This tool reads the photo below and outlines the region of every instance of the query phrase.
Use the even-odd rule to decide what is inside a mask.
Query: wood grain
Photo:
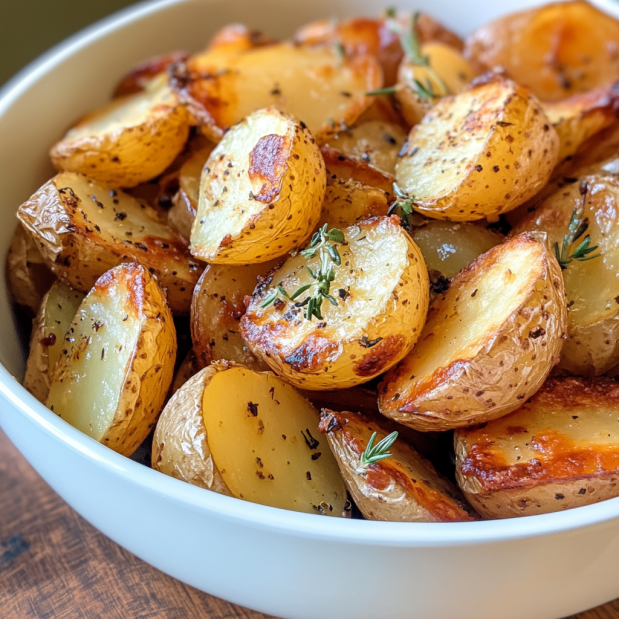
[[[9,619],[268,619],[263,615],[235,606],[191,588],[163,574],[135,557],[102,535],[72,510],[34,471],[0,430],[0,618]],[[578,615],[571,619],[619,619],[619,600]]]

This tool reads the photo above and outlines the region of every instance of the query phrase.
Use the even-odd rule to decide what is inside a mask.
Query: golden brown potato
[[[70,173],[61,173],[42,186],[18,211],[18,219],[40,246],[42,255],[50,269],[73,288],[82,292],[88,292],[100,276],[109,269],[123,262],[136,261],[155,272],[161,286],[167,289],[168,302],[174,313],[189,314],[193,289],[201,273],[202,266],[191,257],[184,239],[162,222],[159,213],[126,193],[112,189],[109,185],[91,180],[81,175]]]
[[[584,174],[599,172],[599,168],[591,168],[601,163],[619,159],[619,122],[615,122],[609,127],[595,134],[580,146],[575,155],[561,165],[557,167],[553,176],[557,178],[572,177]],[[613,170],[617,170],[616,166]]]
[[[55,276],[47,266],[36,243],[32,237],[28,235],[22,226],[18,225],[15,230],[7,256],[6,263],[6,273],[7,281],[13,301],[27,310],[29,314],[33,316],[37,314],[43,298],[55,280]]]
[[[251,114],[231,129],[213,151],[206,163],[201,177],[198,211],[191,231],[191,250],[194,255],[210,263],[229,264],[243,264],[267,261],[282,256],[305,242],[318,223],[325,192],[326,178],[324,163],[318,147],[306,127],[290,116],[272,107]]]
[[[181,62],[187,59],[188,55],[186,52],[179,51],[152,57],[139,64],[122,77],[113,92],[113,98],[122,97],[135,94],[144,91],[152,80],[159,75],[166,72],[171,65]]]
[[[49,392],[50,383],[57,359],[64,344],[64,338],[85,295],[72,289],[62,282],[56,281],[44,297],[37,315],[33,323],[33,328],[30,341],[30,348],[23,385],[26,389],[40,401],[45,402]]]
[[[379,409],[387,417],[418,430],[445,430],[484,422],[512,412],[538,390],[558,360],[567,325],[565,292],[560,268],[542,239],[532,234],[521,234],[491,249],[454,277],[448,290],[431,304],[426,323],[418,343],[404,360],[386,375],[379,388]]]
[[[207,52],[215,54],[232,54],[254,48],[272,44],[274,41],[270,39],[260,31],[248,29],[245,25],[236,23],[228,25],[222,28],[213,36],[206,49]]]
[[[350,387],[370,380],[396,363],[409,351],[416,341],[426,315],[429,287],[426,270],[420,251],[400,225],[398,218],[377,217],[343,229],[341,240],[330,246],[338,248],[341,264],[330,262],[326,250],[322,249],[307,257],[302,253],[288,260],[258,285],[241,323],[243,337],[254,353],[290,383],[307,390],[330,390]],[[328,278],[331,267],[333,271],[328,287],[330,299],[321,296],[318,282]],[[318,279],[312,278],[307,266]],[[312,312],[312,307],[317,307],[319,312]]]
[[[401,189],[413,198],[415,210],[433,218],[457,221],[470,221],[497,216],[518,206],[536,193],[546,184],[557,161],[559,145],[558,137],[537,100],[525,89],[497,75],[476,80],[470,88],[458,95],[441,99],[411,131],[405,152],[396,167],[396,180]]]
[[[274,105],[304,122],[317,139],[322,140],[333,134],[342,126],[351,126],[372,101],[365,93],[382,87],[382,74],[377,61],[371,56],[342,57],[334,46],[318,48],[297,47],[287,42],[243,51],[233,54],[217,54],[207,53],[191,57],[186,63],[179,64],[172,75],[171,84],[209,139],[218,142],[228,129],[257,110]]]
[[[481,27],[466,40],[465,55],[483,71],[499,67],[505,70],[510,78],[527,87],[541,100],[554,101],[609,84],[619,78],[619,55],[616,50],[619,37],[619,22],[583,0],[556,2],[544,6],[506,15]]]
[[[353,159],[359,159],[386,175],[393,177],[398,156],[406,139],[406,133],[399,125],[377,121],[367,121],[334,135],[326,144]]]
[[[215,360],[226,360],[239,363],[250,369],[257,370],[265,370],[269,367],[253,355],[241,335],[240,321],[245,312],[244,299],[252,294],[261,276],[266,276],[271,269],[279,264],[281,260],[266,263],[243,265],[208,265],[195,288],[192,304],[191,319],[191,332],[194,349],[199,367],[205,367]]]
[[[203,396],[205,389],[215,375],[220,371],[225,371],[226,365],[216,364],[204,369],[187,380],[174,394],[165,407],[160,416],[154,433],[151,465],[153,469],[182,481],[228,496],[232,496],[213,460],[207,438],[203,415]]]
[[[374,433],[376,434],[372,447],[387,437],[392,428],[372,417],[350,412],[338,412],[322,409],[320,431],[325,433],[349,492],[365,518],[372,520],[403,522],[461,522],[479,519],[462,498],[457,488],[437,473],[432,465],[399,437],[389,448],[390,457],[364,466],[361,459]]]
[[[564,378],[549,379],[535,396],[514,413],[478,427],[456,431],[455,438],[457,480],[466,497],[478,512],[487,518],[508,518],[554,512],[595,503],[618,496],[619,462],[619,386],[614,381],[603,379]]]
[[[619,180],[612,176],[593,175],[581,177],[579,181],[566,185],[545,200],[513,229],[513,234],[528,230],[538,230],[547,233],[549,247],[554,251],[557,242],[561,251],[564,238],[568,234],[570,220],[576,208],[581,220],[587,223],[586,234],[590,236],[590,246],[599,248],[589,256],[601,254],[599,258],[582,261],[574,259],[567,264],[563,274],[568,302],[568,338],[564,344],[559,367],[575,375],[601,375],[619,361],[619,280],[616,275],[619,264]],[[571,255],[584,238],[584,230],[570,247],[567,254]]]
[[[46,404],[53,412],[85,434],[123,455],[130,456],[144,440],[154,426],[172,380],[177,345],[174,324],[164,296],[156,281],[144,267],[134,263],[117,266],[101,276],[80,306],[64,339],[64,346],[57,361]]]
[[[377,121],[396,125],[407,131],[409,128],[402,116],[395,108],[392,96],[378,96],[374,96],[372,104],[363,113],[358,119],[354,126],[360,125],[366,122]]]
[[[176,95],[171,91],[164,74],[150,83],[143,92],[118,98],[105,106],[81,119],[50,151],[52,162],[58,170],[85,174],[96,180],[109,183],[117,187],[132,187],[158,176],[170,165],[182,150],[189,135],[189,125],[185,108],[178,103]]]

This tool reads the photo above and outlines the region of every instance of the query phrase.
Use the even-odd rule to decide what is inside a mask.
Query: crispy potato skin
[[[116,187],[132,187],[158,176],[170,165],[181,151],[189,136],[189,124],[185,109],[178,101],[167,85],[167,81],[163,75],[153,87],[143,92],[116,99],[104,107],[82,118],[50,151],[51,160],[57,170],[86,174],[92,178],[109,183]]]
[[[558,157],[559,139],[537,100],[527,90],[498,75],[489,75],[476,79],[467,90],[455,96],[442,98],[411,131],[406,148],[396,167],[396,181],[404,191],[415,198],[414,209],[429,217],[454,221],[471,221],[499,215],[515,208],[539,191],[549,179]]]
[[[610,379],[591,379],[568,377],[548,380],[532,399],[510,415],[475,428],[457,430],[455,434],[456,464],[456,477],[467,498],[479,513],[488,518],[508,518],[554,512],[599,502],[619,495],[619,444],[615,430],[619,405],[619,386]]]
[[[531,89],[534,94],[542,100],[553,101],[609,84],[619,77],[619,57],[616,52],[616,45],[619,38],[619,22],[583,0],[578,0],[571,2],[558,2],[504,16],[477,29],[466,41],[464,54],[484,72],[495,67],[502,67],[512,79]]]
[[[323,408],[319,430],[326,434],[331,449],[335,456],[349,492],[366,519],[401,522],[465,522],[479,519],[462,498],[456,487],[439,475],[431,464],[400,438],[390,448],[391,457],[368,466],[365,474],[356,472],[361,457],[373,432],[377,433],[375,445],[391,431],[384,422],[380,423],[374,418],[351,412],[338,412]]]
[[[182,481],[228,496],[232,496],[213,460],[208,444],[202,411],[202,399],[205,388],[217,372],[227,370],[227,364],[214,364],[200,371],[183,384],[174,394],[164,409],[159,418],[153,439],[152,460],[151,464],[153,469]]]
[[[40,247],[43,258],[50,269],[60,278],[76,290],[87,293],[102,274],[121,263],[135,260],[154,270],[162,286],[167,289],[170,305],[176,314],[189,314],[192,293],[201,271],[201,265],[191,257],[184,239],[160,221],[157,213],[123,192],[114,190],[108,185],[92,181],[80,175],[63,173],[45,183],[18,211],[18,219]],[[147,220],[141,227],[135,222],[136,213]],[[93,195],[101,205],[92,213]],[[117,214],[99,217],[107,209]],[[157,233],[148,235],[150,224]]]
[[[347,245],[340,248],[342,264],[335,269],[335,279],[332,283],[332,293],[340,299],[336,307],[324,301],[322,308],[324,321],[311,321],[304,318],[301,309],[281,301],[262,309],[261,305],[272,290],[272,286],[280,283],[291,295],[297,287],[311,282],[305,268],[307,264],[317,270],[319,256],[308,261],[301,255],[290,259],[257,286],[241,323],[243,337],[254,353],[291,384],[307,390],[326,390],[346,388],[365,382],[380,374],[400,360],[414,344],[421,329],[427,310],[429,286],[425,266],[419,250],[400,226],[398,218],[375,217],[343,230]],[[369,264],[376,260],[389,263],[389,269]],[[377,268],[381,271],[381,282],[373,281],[371,273],[378,274]],[[355,321],[350,321],[349,314],[355,316]]]
[[[191,231],[191,251],[197,257],[210,263],[227,264],[244,264],[265,262],[284,255],[306,241],[319,221],[326,184],[325,166],[315,141],[304,124],[274,108],[269,108],[255,112],[243,120],[227,133],[211,154],[205,165],[201,179],[198,211]]]
[[[504,244],[492,248],[455,276],[448,291],[435,299],[428,313],[428,318],[417,345],[402,362],[387,374],[379,387],[379,409],[385,416],[417,430],[444,430],[476,424],[508,414],[517,408],[540,387],[559,358],[567,323],[565,291],[559,265],[542,241],[529,234],[521,234]],[[483,316],[483,304],[491,302],[492,290],[484,289],[484,278],[487,286],[498,287],[513,284],[517,293],[496,317],[489,311]],[[476,316],[492,325],[484,325],[474,338],[450,326],[457,316],[472,312],[474,307]],[[424,368],[424,359],[438,351],[441,366]],[[459,320],[469,321],[470,315]],[[521,273],[515,280],[514,272]],[[496,297],[492,303],[500,304]]]

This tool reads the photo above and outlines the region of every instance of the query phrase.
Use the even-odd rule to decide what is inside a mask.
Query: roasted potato
[[[55,280],[55,276],[47,266],[35,241],[24,229],[20,224],[15,230],[7,256],[6,263],[6,276],[11,295],[15,303],[27,309],[28,313],[33,316],[37,314],[43,298]]]
[[[304,122],[317,139],[324,140],[344,126],[350,126],[371,103],[371,98],[365,94],[382,86],[382,75],[380,67],[373,56],[342,57],[335,46],[319,48],[297,47],[287,42],[230,54],[215,55],[209,52],[192,57],[185,63],[180,63],[172,73],[171,84],[192,115],[200,123],[205,136],[216,142],[220,141],[228,129],[257,110],[274,105]]]
[[[171,385],[170,394],[173,395],[200,370],[194,350],[190,349],[176,371]]]
[[[64,344],[64,338],[85,295],[72,289],[60,281],[56,281],[44,297],[37,315],[33,323],[33,328],[30,341],[30,348],[23,385],[26,389],[40,401],[44,403],[49,393],[50,383],[57,359]]]
[[[306,241],[319,221],[326,183],[325,165],[315,141],[302,123],[274,108],[254,112],[231,129],[213,151],[206,163],[201,178],[198,210],[191,232],[191,250],[194,255],[211,263],[228,264],[243,264],[267,261],[282,256]]]
[[[205,367],[215,360],[222,360],[234,361],[254,370],[267,370],[268,366],[254,356],[242,337],[239,321],[245,312],[244,299],[252,294],[261,276],[266,276],[270,270],[282,261],[281,260],[266,263],[243,265],[208,265],[195,288],[192,304],[191,317],[191,330],[194,349],[199,367]]]
[[[407,131],[409,127],[407,125],[401,114],[395,109],[395,105],[391,96],[374,95],[372,104],[368,107],[358,119],[354,126],[360,125],[367,122],[378,121],[391,124],[396,125]]]
[[[101,276],[80,306],[65,337],[52,379],[46,406],[63,419],[87,435],[123,455],[131,455],[154,427],[172,380],[177,346],[173,320],[164,295],[153,276],[142,266],[135,263],[119,265]]]
[[[232,54],[258,47],[273,44],[274,41],[261,32],[256,30],[251,30],[244,25],[236,23],[228,25],[219,30],[213,37],[207,46],[206,51],[212,54]]]
[[[371,520],[403,522],[457,522],[478,520],[473,511],[463,500],[457,488],[437,473],[431,463],[400,439],[396,440],[389,449],[390,457],[364,466],[361,460],[372,436],[376,432],[374,447],[390,433],[385,424],[358,413],[333,411],[323,408],[319,429],[325,433],[349,492],[365,518]]]
[[[508,518],[554,512],[594,503],[619,496],[619,384],[607,379],[570,378],[548,379],[533,398],[512,414],[479,427],[456,430],[455,439],[457,480],[466,497],[478,512],[487,518]]]
[[[202,398],[203,419],[213,460],[232,496],[253,502],[296,511],[342,517],[347,505],[346,490],[334,458],[324,441],[318,440],[318,411],[292,387],[270,372],[259,373],[237,365],[218,362],[200,373],[215,371],[204,388]]]
[[[395,93],[399,111],[407,122],[411,125],[418,124],[429,110],[440,98],[449,94],[456,94],[463,91],[476,75],[475,71],[458,50],[444,43],[432,42],[421,47],[421,55],[427,59],[428,65],[424,66],[405,58],[401,62],[398,71],[398,88]]]
[[[454,223],[434,220],[425,222],[412,230],[411,235],[421,251],[428,270],[437,272],[445,278],[451,278],[470,264],[476,258],[502,241],[501,236],[486,228],[470,223]]]
[[[609,127],[595,134],[580,146],[575,155],[559,166],[552,175],[556,178],[572,177],[585,174],[596,173],[610,161],[619,159],[619,121]],[[619,164],[614,166],[612,173],[618,174]]]
[[[385,371],[405,356],[417,339],[426,316],[429,288],[427,273],[421,253],[394,216],[373,218],[342,230],[343,244],[339,245],[340,266],[331,263],[333,270],[330,286],[330,299],[321,297],[317,281],[309,272],[308,266],[316,277],[328,276],[324,249],[308,258],[302,253],[288,260],[258,285],[241,322],[242,334],[253,353],[289,382],[306,390],[330,390],[350,387],[367,381]],[[318,300],[317,322],[311,318],[317,314],[311,312],[314,302],[310,298]]]
[[[353,159],[359,159],[388,176],[394,176],[396,162],[400,151],[406,139],[406,133],[399,125],[380,121],[367,121],[334,135],[326,144]]]
[[[616,275],[619,268],[619,179],[612,176],[591,175],[582,177],[578,182],[567,184],[545,200],[513,229],[514,234],[529,230],[540,230],[547,234],[549,247],[556,251],[555,244],[562,250],[563,240],[568,233],[571,217],[575,210],[590,240],[590,246],[599,248],[588,255],[587,261],[573,260],[566,264],[563,273],[568,302],[568,338],[564,344],[559,367],[575,375],[601,375],[619,361],[619,280]],[[584,229],[566,252],[570,255],[584,239]],[[598,258],[590,259],[595,254],[601,254]]]
[[[466,40],[465,55],[483,71],[499,67],[505,70],[510,78],[527,87],[541,100],[554,101],[602,86],[608,85],[619,78],[619,55],[616,50],[619,37],[619,22],[583,0],[566,2],[557,2],[516,13],[506,15],[479,28]]]
[[[126,193],[112,189],[109,185],[95,181],[74,173],[61,173],[49,181],[18,209],[17,217],[38,245],[46,264],[56,275],[78,291],[88,292],[98,278],[107,270],[123,262],[136,261],[153,270],[162,286],[166,288],[170,306],[175,313],[189,313],[193,289],[201,273],[201,266],[191,256],[183,238],[162,222],[159,213]]]
[[[406,148],[396,167],[396,179],[399,186],[414,199],[414,209],[430,217],[455,221],[468,221],[495,217],[516,207],[538,192],[549,179],[558,157],[559,139],[537,100],[527,90],[504,78],[494,75],[477,80],[464,93],[441,99],[411,131]]]
[[[434,300],[418,343],[406,358],[386,375],[379,388],[379,409],[385,416],[417,430],[444,430],[481,423],[511,413],[540,388],[552,368],[558,361],[567,326],[565,291],[559,265],[545,245],[544,238],[531,234],[521,234],[491,249],[454,277],[448,290]]]
[[[187,113],[168,86],[167,77],[163,75],[155,80],[142,92],[115,99],[104,107],[82,118],[50,151],[52,162],[59,171],[76,172],[117,187],[133,187],[162,173],[183,149],[189,134],[189,125]]]

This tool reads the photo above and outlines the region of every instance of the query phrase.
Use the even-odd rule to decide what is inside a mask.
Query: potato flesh
[[[319,440],[315,447],[312,440],[319,436],[317,428],[319,420],[317,412],[296,390],[270,373],[259,374],[243,368],[233,367],[214,376],[203,394],[203,412],[210,450],[223,479],[234,496],[253,502],[301,512],[341,516],[346,502],[346,491],[336,463],[325,440]]]
[[[320,225],[327,223],[329,228],[335,227],[340,228],[350,226],[370,217],[377,216],[386,216],[388,212],[390,203],[388,197],[383,190],[365,185],[351,179],[345,180],[338,177],[328,177],[326,191],[321,214]]]
[[[420,249],[422,253],[428,269],[440,272],[445,277],[450,278],[470,264],[480,255],[501,242],[501,237],[489,230],[473,224],[436,221],[431,221],[426,224],[413,230],[411,236]]]
[[[184,192],[185,195],[190,202],[194,209],[197,209],[199,197],[200,181],[203,168],[213,149],[212,145],[201,149],[191,156],[182,166],[180,170],[179,179],[180,190]]]

